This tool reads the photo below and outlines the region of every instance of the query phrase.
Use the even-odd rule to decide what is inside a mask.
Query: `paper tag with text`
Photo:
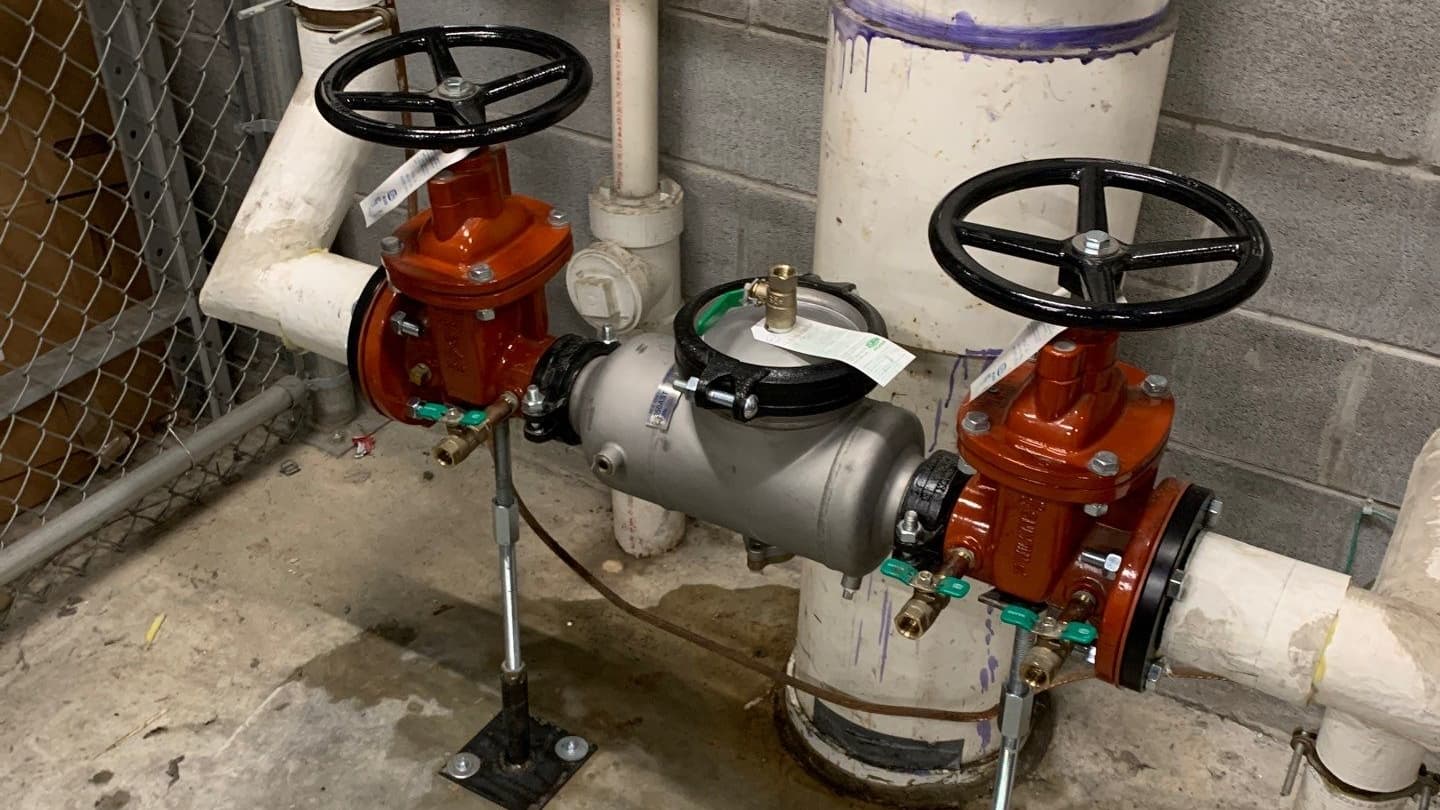
[[[1030,359],[1053,338],[1064,331],[1067,327],[1038,321],[1031,321],[1025,326],[1008,347],[985,368],[970,384],[970,399],[977,398],[1007,374]]]
[[[367,227],[372,225],[387,213],[396,207],[436,174],[471,154],[476,148],[466,148],[447,152],[436,150],[420,150],[398,168],[360,202],[360,206]]]
[[[861,371],[881,386],[885,386],[914,359],[914,355],[884,337],[871,333],[843,328],[803,318],[797,318],[795,326],[789,332],[775,333],[766,329],[763,318],[752,327],[752,335],[759,341],[800,353],[841,361]]]

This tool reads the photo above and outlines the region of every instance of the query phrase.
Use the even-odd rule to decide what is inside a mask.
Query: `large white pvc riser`
[[[987,169],[1035,156],[1096,155],[1143,161],[1149,157],[1170,50],[1168,38],[1140,52],[1082,63],[1078,60],[1026,63],[921,47],[883,36],[846,38],[833,29],[827,61],[815,270],[828,279],[849,281],[886,316],[892,337],[921,350],[911,369],[878,394],[918,412],[931,438],[930,448],[954,448],[954,413],[967,396],[967,382],[984,365],[986,353],[1006,346],[1021,322],[964,294],[938,267],[929,253],[926,229],[932,209],[952,186]],[[838,575],[807,562],[801,585],[801,605],[794,662],[796,673],[873,700],[974,710],[993,707],[1010,661],[1010,632],[973,601],[952,604],[918,644],[881,625],[888,595],[890,620],[909,592],[869,577],[853,603],[840,599]],[[1158,11],[1162,2],[1030,2],[1006,3],[925,3],[917,8],[929,17],[949,20],[968,8],[982,23],[1091,25],[1145,17]],[[964,762],[972,762],[998,750],[1000,734],[990,723],[962,724],[874,716],[831,707],[848,720],[883,733],[932,742],[964,739]],[[811,746],[838,767],[862,779],[881,782],[899,777],[826,750],[823,739],[810,739]],[[1113,194],[1112,222],[1118,235],[1130,236],[1138,201]],[[1074,202],[1056,199],[1046,204],[1044,216],[1073,230]],[[1009,227],[1034,228],[1040,207],[1012,210]],[[1090,98],[1057,102],[1048,88],[1083,86]],[[1039,287],[1054,288],[1054,270],[1029,277]],[[1103,116],[1088,108],[1094,99],[1103,96],[1109,109]],[[1056,127],[1057,116],[1081,116],[1075,126]],[[813,717],[813,699],[801,697],[802,711]],[[942,779],[915,775],[902,777],[917,783]]]
[[[1085,26],[1108,25],[1142,19],[1160,13],[1167,4],[1167,0],[870,0],[890,10],[897,10],[911,17],[945,22],[966,18],[987,26],[1032,27]]]
[[[974,712],[991,708],[999,701],[1010,658],[1011,634],[996,614],[973,599],[953,602],[919,641],[907,640],[893,630],[894,616],[911,595],[910,590],[874,572],[866,577],[852,600],[842,600],[839,574],[814,562],[803,562],[800,595],[800,627],[793,657],[794,672],[801,677],[819,680],[844,692],[884,702]],[[994,722],[957,723],[860,713],[831,704],[830,709],[862,727],[885,734],[930,742],[963,740],[963,760],[972,761],[999,748],[1000,730]],[[814,697],[800,695],[800,703],[806,716],[813,718]]]
[[[375,267],[326,252],[354,198],[359,173],[373,152],[373,145],[339,132],[319,116],[312,90],[322,70],[342,53],[386,34],[379,32],[356,36],[339,45],[329,44],[327,34],[298,26],[303,69],[301,80],[249,189],[201,293],[200,305],[208,315],[280,336],[289,344],[344,363],[353,308]],[[394,90],[396,85],[392,69],[378,68],[359,77],[350,87],[359,90]]]
[[[1139,51],[1092,60],[1019,61],[916,46],[890,37],[845,36],[833,26],[827,60],[814,268],[827,278],[852,282],[888,319],[892,338],[906,345],[950,353],[1009,340],[1022,321],[967,294],[939,269],[930,252],[927,230],[931,214],[944,194],[961,182],[988,169],[1026,159],[1068,156],[1093,156],[1145,162],[1150,156],[1173,38],[1164,39]],[[1074,233],[1075,189],[1055,188],[1025,192],[980,208],[974,218],[988,224],[1064,237]],[[983,253],[1003,275],[1042,289],[1054,289],[1056,270]],[[1110,229],[1122,239],[1132,238],[1140,200],[1135,194],[1110,192]]]

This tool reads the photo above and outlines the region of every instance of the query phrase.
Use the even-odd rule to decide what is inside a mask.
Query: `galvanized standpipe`
[[[528,677],[521,653],[516,545],[519,537],[519,517],[512,477],[510,427],[508,418],[493,426],[495,493],[493,500],[494,536],[499,555],[501,594],[505,655],[502,667],[502,710],[506,731],[506,758],[509,764],[518,765],[527,762],[530,756],[530,717],[528,705]]]
[[[1020,750],[1029,728],[1029,722],[1035,695],[1026,682],[1022,670],[1024,661],[1035,643],[1035,632],[1016,626],[1014,634],[1011,662],[1002,703],[1001,727],[1002,741],[998,768],[996,773],[993,806],[994,810],[1008,810],[1019,765]]]

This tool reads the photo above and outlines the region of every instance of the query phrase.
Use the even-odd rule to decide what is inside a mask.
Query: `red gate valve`
[[[930,229],[932,252],[949,275],[981,300],[1034,320],[1067,327],[1028,359],[960,409],[959,455],[973,471],[956,498],[941,545],[946,555],[963,550],[974,557],[969,575],[996,587],[995,600],[1034,617],[1046,627],[1022,670],[1033,686],[1044,686],[1074,646],[1093,643],[1097,676],[1113,684],[1144,690],[1157,663],[1160,630],[1190,549],[1212,510],[1209,490],[1175,479],[1156,480],[1176,408],[1166,380],[1116,359],[1119,332],[1180,326],[1217,315],[1248,299],[1266,279],[1271,260],[1267,236],[1252,215],[1231,198],[1203,183],[1151,167],[1092,159],[1053,159],[1016,164],[981,174],[951,191],[935,210]],[[1129,245],[1107,233],[1106,188],[1119,188],[1162,197],[1206,217],[1224,237]],[[1060,184],[1078,187],[1077,233],[1066,239],[1049,238],[972,223],[966,218],[980,205],[1015,191]],[[1124,275],[1131,271],[1221,261],[1235,263],[1231,273],[1208,289],[1166,300],[1131,304],[1121,297]],[[1007,280],[977,262],[968,249],[981,249],[1056,266],[1066,295],[1046,293]],[[1090,627],[1093,618],[1096,633],[1065,632],[1064,627]]]
[[[428,423],[431,406],[486,414],[486,420],[500,419],[515,411],[540,359],[551,344],[544,287],[569,260],[574,244],[567,218],[546,203],[512,193],[504,142],[553,125],[578,108],[592,84],[589,64],[573,46],[551,35],[519,28],[481,26],[418,29],[371,42],[346,54],[324,71],[316,90],[317,107],[326,120],[349,135],[388,145],[435,150],[472,149],[468,156],[427,180],[429,205],[381,242],[383,267],[356,311],[349,349],[351,370],[362,392],[378,411],[393,419],[414,424]],[[427,56],[437,84],[428,92],[353,92],[346,89],[359,75],[411,54]],[[459,72],[453,52],[462,47],[528,52],[548,60],[541,66],[484,82],[471,81]],[[435,449],[442,464],[459,461],[484,438],[486,424],[462,424],[448,424],[457,439]],[[500,117],[489,116],[492,104],[557,83],[555,95],[526,111]],[[396,111],[432,116],[434,125],[402,124],[373,116]]]

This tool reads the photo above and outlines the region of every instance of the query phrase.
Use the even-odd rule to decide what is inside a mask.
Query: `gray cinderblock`
[[[1169,376],[1178,399],[1174,438],[1216,454],[1312,481],[1319,480],[1325,453],[1333,453],[1344,437],[1331,429],[1342,394],[1339,379],[1361,350],[1355,346],[1247,314],[1232,313],[1207,322],[1179,329],[1129,335],[1122,343],[1122,355],[1144,369]]]
[[[1346,333],[1440,354],[1440,227],[1440,177],[1296,149],[1284,145],[1243,140],[1237,143],[1229,192],[1257,214],[1271,236],[1275,257],[1272,276],[1249,306]]]
[[[1208,120],[1394,157],[1436,156],[1432,118],[1440,80],[1440,4],[1390,0],[1336,2],[1332,0],[1277,0],[1239,4],[1222,0],[1187,0],[1183,5],[1165,101],[1167,110]]]

